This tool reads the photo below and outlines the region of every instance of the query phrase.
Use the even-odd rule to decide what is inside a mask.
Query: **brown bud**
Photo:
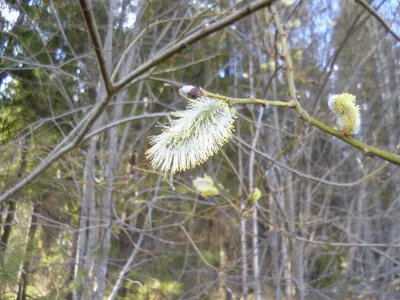
[[[194,88],[190,90],[188,94],[187,93],[188,98],[194,99],[199,98],[203,96],[203,94],[200,88],[198,87],[194,87]]]

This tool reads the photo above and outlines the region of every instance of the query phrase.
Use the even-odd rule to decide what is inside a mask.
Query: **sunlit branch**
[[[400,42],[400,36],[394,32],[383,18],[366,2],[363,0],[354,0],[361,5],[373,16],[384,26],[387,31],[388,32],[398,41]]]
[[[87,140],[103,132],[108,129],[118,126],[125,123],[131,122],[136,120],[140,120],[150,118],[157,118],[170,115],[168,114],[170,113],[160,112],[159,113],[145,114],[130,117],[119,120],[106,125],[92,132],[84,137],[84,140]]]
[[[292,101],[284,102],[286,101],[272,101],[260,99],[258,99],[252,96],[250,96],[247,98],[232,98],[227,96],[214,93],[201,89],[203,96],[207,97],[214,98],[227,102],[230,106],[242,104],[258,104],[264,106],[268,106],[268,105],[272,106],[285,107],[294,108],[296,104],[296,102]]]
[[[234,138],[241,144],[263,157],[274,164],[300,177],[318,182],[329,185],[341,187],[350,187],[355,186],[359,184],[381,171],[380,168],[370,173],[358,180],[353,182],[347,183],[328,181],[311,175],[303,173],[297,170],[292,168],[289,166],[282,163],[265,153],[253,147],[240,138],[235,136]]]
[[[84,16],[85,22],[91,38],[98,62],[101,74],[105,84],[106,89],[108,94],[111,94],[113,86],[107,71],[105,57],[104,58],[103,48],[100,36],[98,30],[93,12],[91,7],[87,0],[79,0],[80,5]]]
[[[285,62],[286,66],[286,75],[287,75],[289,95],[292,100],[297,101],[296,98],[296,90],[294,82],[294,76],[295,70],[293,66],[289,50],[289,48],[287,40],[287,35],[285,31],[284,31],[281,23],[276,9],[274,5],[273,4],[270,8],[271,12],[273,16],[276,27],[277,30],[280,36],[283,50],[283,52],[282,56]]]
[[[115,84],[116,90],[120,91],[130,85],[133,80],[153,67],[157,65],[193,44],[213,33],[218,31],[249,15],[257,11],[274,3],[277,0],[259,0],[244,6],[244,7],[214,23],[204,28],[189,35],[189,36],[167,48],[152,59],[139,67]]]
[[[387,244],[381,243],[383,244],[375,243],[339,243],[313,240],[301,237],[300,236],[291,234],[281,227],[275,229],[278,230],[286,235],[291,237],[297,240],[312,244],[323,246],[342,247],[352,247],[373,248],[400,248],[400,244]],[[275,228],[274,224],[269,223],[268,224],[271,228]]]
[[[80,0],[80,2],[87,26],[91,36],[102,73],[102,76],[106,76],[106,80],[108,95],[101,100],[91,112],[89,112],[76,128],[62,141],[58,145],[35,170],[17,184],[0,196],[0,203],[13,195],[35,179],[66,153],[77,147],[97,119],[103,112],[112,98],[124,89],[137,80],[143,75],[150,71],[156,66],[193,44],[201,40],[211,34],[226,27],[258,10],[268,6],[277,0],[260,0],[244,6],[244,7],[201,30],[195,32],[173,46],[165,49],[154,58],[140,66],[120,81],[113,86],[107,74],[101,42],[95,21],[94,16],[89,4],[86,0]]]
[[[345,137],[340,131],[335,130],[319,121],[311,117],[301,106],[296,100],[296,92],[294,84],[294,71],[293,67],[291,63],[290,54],[288,45],[286,41],[286,35],[281,24],[280,19],[278,15],[274,6],[271,6],[271,10],[274,16],[274,20],[278,31],[281,37],[282,45],[284,53],[283,55],[286,61],[288,86],[289,94],[293,100],[297,102],[294,108],[298,113],[301,118],[306,121],[311,125],[316,127],[321,130],[327,133],[337,137],[341,139],[347,143],[360,150],[367,156],[376,156],[381,158],[394,164],[400,165],[400,156],[390,153],[368,145],[358,141],[353,138],[349,137]]]
[[[231,105],[244,104],[257,104],[265,106],[271,106],[284,107],[291,108],[297,111],[301,119],[302,119],[311,125],[327,133],[340,139],[358,149],[362,151],[365,156],[375,156],[383,159],[393,164],[400,165],[400,156],[390,153],[366,144],[359,141],[351,137],[347,137],[343,136],[342,132],[335,130],[329,126],[317,120],[309,115],[301,106],[297,101],[292,100],[287,102],[283,101],[271,101],[259,99],[253,97],[245,98],[230,98],[230,97],[202,90],[204,96],[216,98],[227,102]]]

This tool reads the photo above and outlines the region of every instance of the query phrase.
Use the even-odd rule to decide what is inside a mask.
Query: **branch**
[[[314,108],[313,112],[316,113],[318,107],[319,101],[329,80],[331,75],[334,70],[334,66],[339,57],[341,53],[345,48],[345,46],[350,38],[356,31],[357,24],[362,23],[367,20],[367,18],[359,22],[360,16],[361,18],[362,13],[360,13],[355,19],[348,30],[347,29],[347,33],[345,37],[340,44],[332,59],[328,68],[328,72],[320,88],[315,100]]]
[[[301,119],[305,120],[309,124],[327,133],[340,139],[354,147],[362,151],[365,156],[375,156],[385,160],[393,164],[400,165],[400,156],[387,152],[361,142],[351,137],[344,137],[341,131],[337,131],[312,117],[302,108],[299,102],[292,100],[287,102],[283,101],[270,101],[256,98],[252,97],[241,99],[243,98],[232,98],[222,95],[217,94],[210,92],[201,89],[204,96],[216,98],[229,103],[230,105],[243,104],[257,104],[265,106],[273,106],[291,108],[297,111]]]
[[[286,66],[286,72],[288,83],[289,95],[291,99],[297,101],[295,84],[294,83],[294,74],[295,70],[293,66],[289,51],[289,49],[287,39],[287,35],[283,29],[276,8],[272,5],[270,8],[272,14],[274,19],[275,24],[279,34],[280,34],[282,44],[283,52],[283,56]]]
[[[241,144],[255,152],[274,164],[302,178],[304,178],[325,184],[334,186],[343,187],[351,187],[359,184],[381,171],[381,167],[364,176],[358,180],[353,182],[347,183],[336,182],[324,180],[325,179],[317,177],[307,174],[303,173],[286,165],[282,163],[265,153],[253,147],[240,138],[235,136],[234,138]]]
[[[111,94],[113,89],[113,85],[111,81],[107,71],[105,58],[103,52],[103,48],[100,36],[97,27],[94,15],[91,7],[87,0],[79,0],[80,5],[84,16],[85,22],[91,38],[98,62],[100,69],[101,74],[104,81],[107,92],[107,94]]]
[[[301,106],[296,100],[296,104],[294,108],[299,114],[302,119],[307,121],[310,125],[314,126],[323,131],[327,133],[337,137],[356,148],[360,150],[367,156],[376,156],[394,164],[400,165],[400,156],[381,150],[358,141],[350,137],[343,137],[341,132],[335,130],[311,117]],[[281,37],[282,44],[284,53],[284,57],[286,62],[287,68],[287,75],[289,92],[290,96],[293,100],[292,101],[296,99],[296,95],[294,83],[294,70],[291,62],[288,45],[286,41],[286,34],[283,29],[281,25],[279,17],[274,6],[271,6],[271,10],[273,14],[275,23],[278,31]]]
[[[83,138],[83,140],[87,140],[99,134],[108,129],[115,127],[119,125],[137,120],[140,120],[150,118],[157,118],[167,116],[169,115],[169,113],[163,112],[158,112],[160,113],[143,114],[135,116],[130,117],[116,121],[115,121],[104,126],[90,133]]]
[[[220,30],[223,28],[232,24],[238,20],[243,18],[257,11],[274,3],[277,0],[259,0],[245,6],[234,13],[206,27],[198,31],[191,34],[179,42],[171,44],[166,47],[164,51],[151,60],[145,63],[132,72],[115,84],[115,88],[119,91],[127,87],[131,82],[133,80],[153,67],[157,65],[186,48],[211,34]]]
[[[373,16],[384,26],[387,31],[388,32],[398,41],[400,42],[400,36],[395,33],[381,16],[367,3],[363,0],[354,0],[361,5]]]
[[[250,96],[247,98],[233,98],[218,94],[207,91],[203,89],[201,89],[202,93],[203,96],[208,97],[215,98],[223,101],[228,103],[231,106],[241,104],[258,104],[264,106],[268,106],[268,105],[272,106],[285,107],[293,108],[297,105],[295,101],[272,101],[259,99],[252,97],[254,96]]]
[[[78,146],[93,124],[105,109],[113,97],[130,84],[141,75],[149,71],[155,66],[165,61],[190,45],[223,28],[241,19],[254,12],[272,4],[275,0],[260,0],[248,5],[234,13],[197,32],[190,35],[181,41],[163,51],[155,58],[140,66],[134,71],[119,82],[113,86],[109,80],[105,65],[104,55],[101,49],[101,43],[94,17],[87,0],[79,0],[84,14],[86,23],[95,47],[96,55],[98,59],[102,73],[105,79],[105,83],[109,85],[107,88],[108,95],[101,100],[96,106],[80,123],[47,157],[35,170],[17,184],[0,196],[0,203],[7,199],[30,183],[62,156]]]
[[[400,244],[399,243],[395,244],[390,244],[368,243],[354,243],[328,242],[309,239],[295,235],[291,234],[284,229],[279,227],[278,229],[275,225],[274,225],[268,222],[268,225],[272,228],[278,232],[282,232],[283,233],[287,236],[289,236],[297,240],[312,244],[323,246],[340,247],[346,247],[379,248],[400,248]]]
[[[313,118],[297,103],[295,109],[299,114],[302,119],[307,121],[311,125],[323,131],[340,139],[354,147],[362,151],[365,156],[375,156],[385,160],[393,164],[400,165],[400,156],[387,152],[366,144],[359,141],[351,137],[343,137],[341,131],[337,131],[317,120]],[[396,148],[400,148],[399,146]]]
[[[214,266],[209,263],[205,258],[193,240],[187,231],[184,227],[183,225],[178,226],[180,227],[185,234],[189,240],[191,244],[197,253],[206,265],[212,269],[218,272],[218,269]]]

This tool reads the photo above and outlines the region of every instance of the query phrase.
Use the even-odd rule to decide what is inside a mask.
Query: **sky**
[[[5,0],[0,0],[0,10],[1,14],[7,21],[11,23],[10,25],[16,21],[19,15],[18,11],[14,10],[10,10],[10,7],[3,1]]]

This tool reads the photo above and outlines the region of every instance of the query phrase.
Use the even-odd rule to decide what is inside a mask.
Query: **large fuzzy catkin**
[[[211,156],[218,152],[222,146],[228,141],[232,134],[235,117],[235,110],[229,107],[227,103],[213,98],[203,97],[195,99],[188,99],[187,110],[172,113],[171,115],[176,118],[168,125],[162,125],[163,131],[160,135],[150,137],[150,143],[152,146],[146,153],[146,155],[152,165],[164,171],[169,171],[173,172],[191,169],[204,162]]]
[[[358,133],[361,125],[360,108],[355,102],[356,96],[347,93],[343,93],[343,94],[331,96],[328,101],[328,105],[331,111],[334,112],[337,118],[337,122],[338,128],[342,131],[345,136],[350,136]]]

